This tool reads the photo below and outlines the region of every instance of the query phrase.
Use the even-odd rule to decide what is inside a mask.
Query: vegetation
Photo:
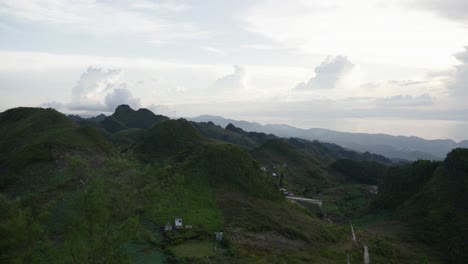
[[[121,105],[112,116],[84,120],[74,117],[68,118],[52,109],[16,108],[0,114],[0,242],[0,263],[319,263],[344,263],[348,254],[353,263],[362,261],[362,246],[369,245],[372,263],[438,263],[439,254],[427,254],[433,250],[446,253],[445,262],[461,264],[466,257],[467,224],[467,149],[458,149],[449,154],[444,162],[419,161],[412,164],[388,166],[389,162],[381,156],[350,151],[335,145],[298,139],[281,139],[268,134],[247,132],[232,125],[222,128],[209,123],[192,123],[183,119],[173,120],[155,115],[146,109],[134,110]],[[281,178],[272,176],[274,172],[284,176],[284,186],[299,195],[323,200],[323,208],[286,199],[279,190]],[[411,232],[396,236],[380,232],[376,225],[389,226],[390,221],[399,221],[410,227]],[[164,231],[167,222],[173,226],[175,217],[183,218],[183,227]],[[356,222],[357,242],[351,242],[349,219]],[[379,185],[383,191],[376,197],[369,193],[369,184]],[[213,232],[224,232],[223,241],[215,241]]]

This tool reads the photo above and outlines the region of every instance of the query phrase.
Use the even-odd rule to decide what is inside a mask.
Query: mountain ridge
[[[395,136],[381,133],[377,134],[342,132],[319,128],[302,129],[283,124],[267,124],[263,125],[259,123],[229,119],[223,117],[210,115],[202,115],[194,118],[188,118],[189,120],[201,122],[206,122],[210,121],[224,127],[230,123],[247,131],[261,132],[274,134],[280,137],[296,137],[311,140],[316,140],[338,144],[343,147],[363,152],[367,151],[373,153],[383,155],[390,158],[413,160],[423,159],[438,160],[442,160],[445,156],[451,150],[458,147],[464,147],[468,146],[468,140],[463,140],[459,142],[449,139],[443,139],[429,140],[414,136]]]

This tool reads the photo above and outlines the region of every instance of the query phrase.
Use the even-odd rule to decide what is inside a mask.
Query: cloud
[[[340,81],[354,69],[355,65],[348,60],[347,57],[340,55],[333,57],[334,56],[329,56],[318,66],[314,69],[315,76],[311,78],[308,82],[302,82],[296,85],[295,89],[299,90],[316,89],[331,89],[335,88]]]
[[[56,108],[83,111],[99,111],[112,112],[118,105],[127,104],[134,108],[138,108],[141,106],[140,99],[133,96],[126,83],[120,81],[121,70],[115,69],[104,70],[99,68],[89,67],[80,77],[76,85],[72,90],[71,102],[67,103],[53,102],[44,103],[43,106]]]
[[[241,66],[237,65],[234,65],[234,72],[230,74],[216,80],[214,84],[214,87],[220,90],[232,90],[247,89],[248,87],[248,78],[246,70]]]
[[[468,96],[468,46],[465,47],[465,51],[455,54],[456,59],[462,63],[457,65],[447,81],[447,87],[450,93],[455,97],[460,97],[466,100]]]
[[[383,98],[378,98],[373,101],[377,107],[387,108],[392,107],[406,107],[423,106],[432,105],[436,103],[436,99],[428,94],[427,93],[418,96],[404,95],[397,95],[389,97]]]
[[[172,118],[176,118],[177,116],[176,110],[175,110],[168,106],[164,105],[158,105],[152,104],[146,107],[147,108],[156,114],[167,116]]]
[[[468,6],[465,0],[418,0],[411,3],[412,5],[420,8],[429,10],[433,11],[446,18],[460,22],[468,23]]]
[[[165,10],[173,12],[180,12],[185,10],[189,8],[189,6],[185,4],[180,4],[168,2],[163,2],[159,3],[148,1],[140,0],[142,1],[134,1],[130,6],[130,7],[135,9],[150,10],[158,11],[159,10]]]
[[[99,36],[119,36],[125,34],[154,43],[161,43],[175,40],[207,38],[209,33],[200,29],[195,23],[171,19],[171,12],[180,12],[186,9],[186,6],[168,3],[155,3],[147,1],[132,2],[127,0],[117,1],[107,1],[85,0],[81,1],[67,0],[60,1],[54,0],[1,0],[0,5],[0,16],[37,24],[38,23],[52,26],[69,31],[82,32]]]
[[[212,53],[216,55],[222,56],[226,55],[226,52],[220,49],[214,47],[208,46],[204,46],[206,47],[202,47],[202,49],[208,52]]]
[[[136,109],[140,107],[141,103],[139,98],[134,98],[130,91],[123,87],[126,87],[126,85],[121,85],[124,86],[120,88],[116,88],[106,95],[104,102],[107,107],[107,109],[112,110],[116,109],[118,105],[125,104],[131,106],[132,108],[136,108]]]
[[[369,0],[347,1],[338,0],[318,1],[304,1],[264,0],[255,2],[244,12],[240,16],[246,30],[264,37],[274,43],[308,55],[321,54],[346,54],[362,65],[366,62],[371,63],[395,65],[410,67],[433,68],[448,66],[452,63],[449,56],[461,46],[468,42],[468,28],[464,28],[442,18],[435,16],[430,12],[422,12],[420,8],[415,8],[406,4],[409,0],[384,1],[378,0]],[[458,14],[466,18],[466,4]],[[467,0],[460,0],[456,2],[465,4]],[[446,0],[431,0],[443,3]]]

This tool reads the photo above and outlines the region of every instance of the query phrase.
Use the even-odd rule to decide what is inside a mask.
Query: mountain
[[[111,133],[113,133],[130,128],[147,129],[151,127],[155,124],[162,121],[170,119],[169,118],[161,115],[157,115],[147,109],[143,108],[136,110],[127,105],[121,105],[116,108],[114,113],[112,115],[108,116],[101,114],[97,116],[88,118],[84,118],[77,115],[68,115],[67,117],[72,120],[78,123],[93,126],[100,127],[106,130]]]
[[[373,206],[378,210],[394,210],[397,214],[398,218],[409,223],[412,227],[414,236],[425,243],[436,246],[443,253],[446,263],[465,263],[468,256],[468,246],[466,242],[468,238],[468,227],[467,223],[468,215],[468,149],[457,148],[451,151],[442,162],[420,161],[400,167],[391,168],[388,172],[383,185],[383,191],[374,202]]]
[[[309,196],[318,193],[324,189],[347,181],[368,184],[376,184],[381,181],[381,175],[373,171],[361,175],[362,171],[355,169],[361,165],[370,170],[372,167],[386,168],[386,164],[392,164],[393,161],[382,156],[368,153],[360,153],[345,149],[335,144],[312,141],[296,138],[283,139],[271,134],[248,132],[230,123],[224,128],[209,122],[191,122],[192,126],[207,138],[240,146],[250,151],[253,157],[267,170],[278,175],[282,174],[281,185],[298,194]],[[360,161],[376,162],[375,166],[370,163],[361,163]],[[334,166],[336,162],[341,166]]]
[[[154,115],[146,110],[136,110],[120,105],[112,115],[91,120],[71,119],[53,109],[17,108],[0,113],[0,253],[0,263],[321,263],[362,262],[364,246],[370,247],[372,263],[441,263],[439,253],[445,250],[449,252],[451,261],[463,257],[463,235],[455,239],[457,228],[464,235],[466,190],[466,154],[464,150],[456,151],[443,162],[420,161],[423,170],[416,164],[396,164],[385,157],[367,152],[359,153],[335,144],[296,138],[284,138],[261,132],[248,132],[232,123],[223,127],[210,123],[200,123]],[[386,211],[392,212],[396,218],[427,230],[433,222],[439,226],[425,239],[405,233],[400,236],[383,234],[367,224],[383,219]],[[369,184],[378,185],[384,190],[379,196],[369,193]],[[439,236],[446,240],[452,237],[446,247],[433,241]],[[351,241],[350,220],[355,224],[356,241]],[[300,197],[285,196],[281,186]],[[223,232],[221,241],[215,240],[215,233]],[[309,198],[323,200],[322,207]]]
[[[82,155],[86,160],[93,160],[94,163],[115,152],[113,146],[104,139],[98,130],[88,126],[79,126],[62,114],[52,109],[30,108],[14,108],[0,114],[0,156],[1,183],[2,189],[14,192],[24,188],[40,188],[52,181],[60,181],[57,170],[67,162],[67,154]]]
[[[334,143],[343,147],[363,152],[369,152],[397,159],[416,160],[420,159],[441,160],[451,150],[458,147],[467,147],[468,143],[464,141],[457,143],[452,140],[428,140],[416,137],[394,136],[383,134],[351,133],[341,132],[318,128],[302,129],[286,125],[279,125],[271,124],[263,125],[254,122],[238,121],[216,116],[203,115],[189,120],[200,122],[210,122],[225,127],[230,123],[247,131],[261,132],[266,133],[273,134],[280,137],[294,137],[311,140]]]
[[[140,128],[147,129],[151,127],[155,124],[162,121],[170,119],[169,118],[161,115],[157,115],[147,109],[143,108],[139,109],[135,111],[127,105],[121,105],[116,108],[114,113],[110,116],[119,122],[124,126],[128,128]]]

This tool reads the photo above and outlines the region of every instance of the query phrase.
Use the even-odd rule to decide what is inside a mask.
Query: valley
[[[146,109],[135,110],[122,104],[110,115],[87,119],[75,116],[67,116],[52,109],[34,108],[14,108],[0,114],[0,237],[0,262],[6,263],[365,263],[368,257],[371,263],[463,263],[467,256],[468,222],[468,149],[455,148],[442,160],[425,160],[411,161],[390,159],[382,155],[357,151],[335,144],[295,137],[247,131],[232,123],[220,127],[215,121],[197,122],[157,115]]]

